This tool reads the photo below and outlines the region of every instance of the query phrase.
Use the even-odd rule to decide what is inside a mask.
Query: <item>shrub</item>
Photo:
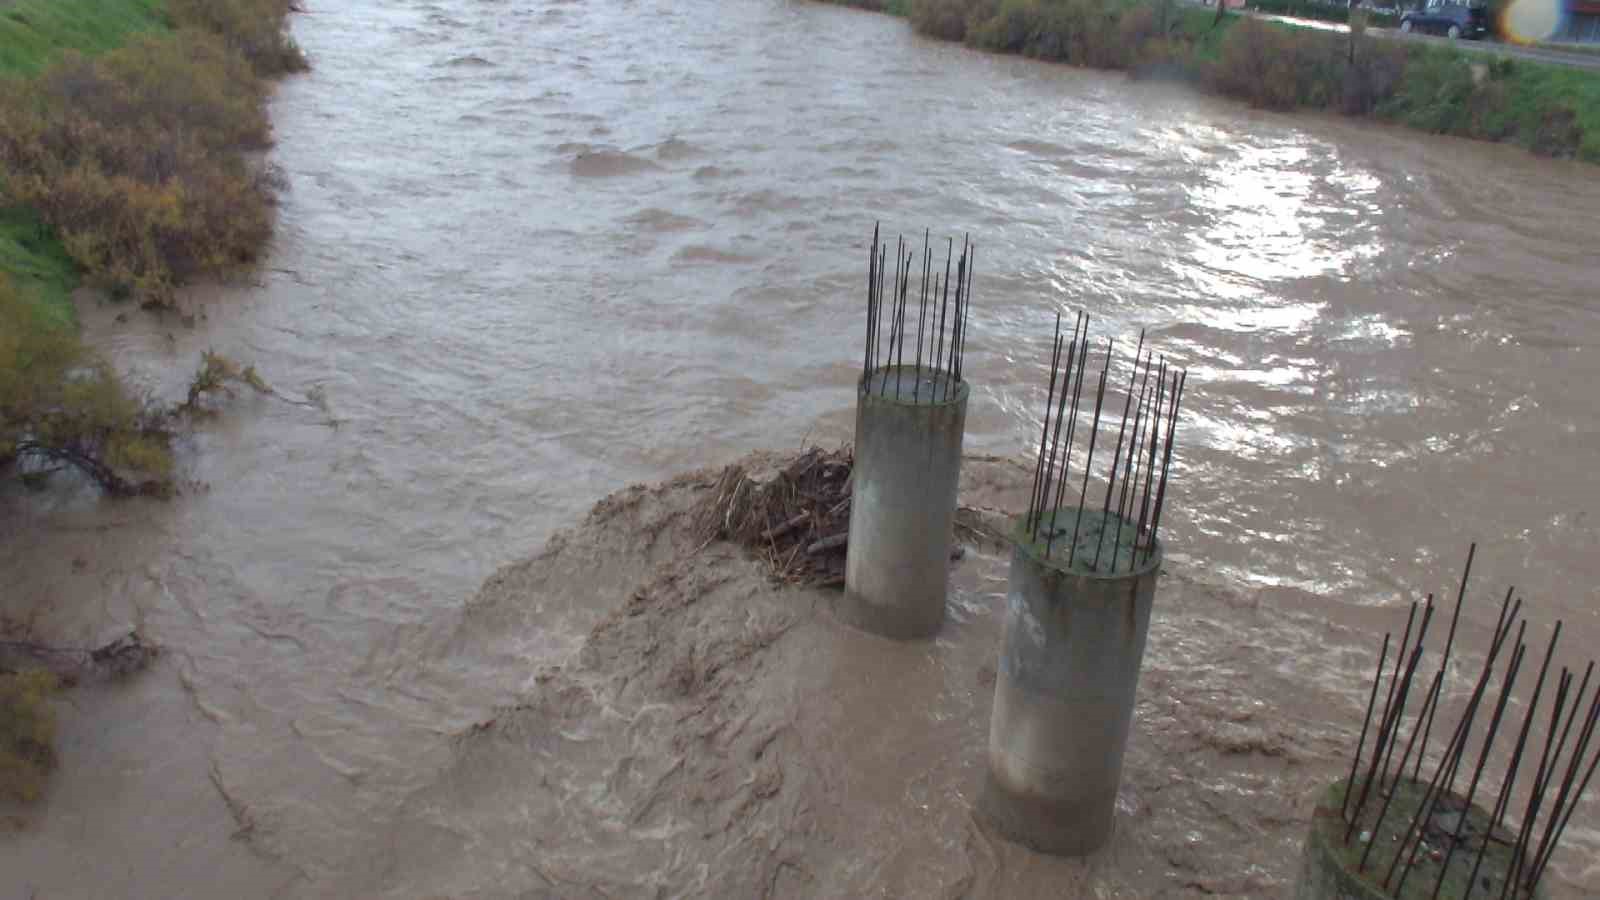
[[[36,799],[43,787],[46,777],[55,764],[54,742],[56,723],[49,701],[57,685],[54,677],[43,671],[19,673],[0,673],[0,796],[8,796],[26,802]]]
[[[1137,62],[1141,47],[1160,32],[1155,10],[1147,5],[1130,6],[1111,0],[1005,0],[986,18],[970,17],[966,24],[966,42],[986,49],[1099,68],[1125,68]]]
[[[967,33],[967,42],[984,49],[1001,52],[1024,53],[1029,52],[1040,17],[1040,8],[1036,0],[1004,0],[999,9],[986,20],[979,23]]]
[[[936,38],[954,41],[965,41],[970,31],[975,31],[978,25],[991,19],[999,9],[999,0],[910,0],[909,17],[914,28],[921,33]]]
[[[1218,62],[1210,68],[1208,81],[1218,92],[1241,98],[1259,107],[1284,110],[1293,108],[1297,103],[1296,70],[1298,66],[1299,36],[1289,30],[1272,27],[1255,19],[1246,19],[1233,27],[1223,41]]]
[[[76,466],[114,493],[164,493],[171,489],[172,460],[164,413],[129,393],[108,367],[85,350],[72,330],[49,320],[13,287],[8,278],[0,275],[0,464],[20,458]]]
[[[1477,88],[1470,65],[1464,56],[1451,51],[1431,48],[1411,55],[1395,95],[1379,109],[1383,115],[1400,119],[1412,127],[1440,133],[1465,133],[1470,119],[1470,102]]]
[[[167,0],[166,6],[169,17],[176,26],[204,29],[223,38],[229,47],[249,63],[261,77],[269,77],[307,70],[309,65],[304,53],[286,30],[287,14],[293,10],[293,0]]]
[[[1377,41],[1362,37],[1356,39],[1353,45],[1350,64],[1345,70],[1341,85],[1340,110],[1348,115],[1369,115],[1394,96],[1405,73],[1407,61],[1407,51],[1405,47],[1386,41]]]
[[[94,60],[71,53],[36,81],[36,96],[46,109],[70,108],[85,118],[117,127],[147,129],[156,133],[192,133],[211,151],[266,148],[272,132],[264,106],[266,83],[254,75],[245,60],[229,50],[218,37],[203,31],[184,32],[173,35],[146,35]]]
[[[150,304],[168,303],[176,286],[197,276],[222,274],[252,261],[271,236],[273,192],[264,175],[247,162],[244,153],[266,147],[271,131],[262,106],[266,87],[243,60],[209,32],[186,28],[170,35],[146,36],[94,60],[71,54],[32,81],[0,86],[0,164],[7,172],[6,199],[32,207],[58,234],[63,246],[94,284]]]

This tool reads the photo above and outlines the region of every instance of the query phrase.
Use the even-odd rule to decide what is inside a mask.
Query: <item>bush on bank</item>
[[[304,59],[283,30],[284,0],[171,0],[168,12],[177,30],[136,35],[126,45],[91,58],[71,50],[36,76],[0,84],[0,155],[6,202],[32,209],[59,237],[68,254],[93,284],[146,303],[167,304],[177,286],[196,277],[220,275],[253,261],[271,236],[273,190],[269,177],[248,155],[269,145],[270,127],[263,109],[268,86],[262,77],[304,66]]]
[[[49,699],[56,687],[56,679],[47,673],[38,671],[11,673],[0,671],[0,798],[8,797],[23,801],[36,799],[43,787],[45,777],[55,764],[54,741],[56,725]]]
[[[6,276],[0,274],[0,466],[22,460],[36,464],[29,472],[48,472],[52,466],[70,465],[87,473],[108,490],[116,494],[166,493],[171,487],[172,461],[167,412],[130,393],[112,371],[85,349],[72,329],[48,318],[37,304],[29,303]]]
[[[270,77],[306,67],[305,58],[284,29],[292,0],[15,0],[0,10],[0,97],[0,472],[11,467],[29,477],[65,464],[84,471],[112,493],[165,493],[171,489],[170,438],[175,410],[160,410],[126,390],[108,367],[80,344],[74,328],[69,292],[80,276],[110,292],[155,305],[170,303],[174,290],[188,279],[226,274],[257,259],[272,235],[274,179],[257,160],[272,138],[265,107]]]
[[[5,167],[7,200],[31,208],[49,225],[92,284],[152,305],[169,303],[176,286],[197,276],[222,274],[252,261],[271,236],[273,195],[266,177],[244,154],[266,147],[270,132],[262,107],[266,88],[247,62],[209,32],[184,29],[171,36],[141,36],[122,48],[92,59],[73,53],[31,80],[0,86],[0,166]]]
[[[1600,75],[1584,70],[1502,59],[1478,61],[1453,49],[1388,42],[1366,36],[1367,13],[1356,15],[1349,33],[1316,30],[1153,0],[906,0],[908,20],[919,33],[980,48],[1084,66],[1176,75],[1214,92],[1274,110],[1313,109],[1376,117],[1428,131],[1486,140],[1514,142],[1539,154],[1600,162]],[[850,0],[855,5],[883,8],[882,0]],[[1305,0],[1262,0],[1289,8]]]

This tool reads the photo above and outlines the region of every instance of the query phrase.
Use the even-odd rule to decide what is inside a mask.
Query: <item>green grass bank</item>
[[[163,493],[172,490],[171,442],[177,416],[125,387],[112,369],[79,340],[69,295],[82,282],[148,306],[170,305],[177,287],[197,279],[222,276],[254,264],[272,237],[276,180],[259,159],[272,140],[266,105],[274,77],[306,68],[306,60],[285,29],[293,0],[0,0],[0,470],[40,479],[63,467],[80,469],[112,493]]]
[[[1357,17],[1349,33],[1330,32],[1184,6],[1131,0],[842,0],[847,5],[905,16],[919,33],[996,52],[1013,53],[1056,62],[1185,80],[1211,92],[1274,110],[1319,110],[1379,119],[1435,133],[1517,144],[1539,155],[1600,163],[1600,73],[1500,57],[1469,56],[1451,48],[1387,41],[1366,34],[1366,22]]]
[[[196,277],[214,276],[251,262],[270,237],[272,191],[250,155],[270,145],[270,128],[263,111],[271,77],[305,68],[305,59],[284,30],[291,0],[12,0],[0,3],[0,266],[22,294],[54,320],[70,318],[68,296],[76,274],[115,294],[158,305],[170,302],[175,287]]]
[[[68,52],[99,53],[118,48],[134,33],[168,29],[159,0],[16,0],[0,4],[0,78],[14,82],[38,75]],[[51,323],[69,325],[75,321],[69,294],[78,281],[75,267],[67,252],[34,211],[10,201],[0,181],[0,271],[10,277],[15,289]]]

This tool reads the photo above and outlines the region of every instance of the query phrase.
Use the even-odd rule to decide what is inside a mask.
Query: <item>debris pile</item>
[[[765,478],[736,463],[724,469],[709,496],[695,512],[694,525],[702,541],[724,539],[745,547],[767,563],[776,582],[802,586],[843,587],[851,500],[853,453],[849,446],[832,451],[812,447]]]

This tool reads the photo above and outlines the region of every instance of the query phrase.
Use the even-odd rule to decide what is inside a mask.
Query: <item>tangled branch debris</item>
[[[724,539],[748,548],[770,566],[774,579],[790,585],[843,587],[852,486],[853,452],[849,447],[831,451],[812,447],[776,471],[770,478],[759,480],[738,464],[726,467],[708,498],[695,513],[695,527],[702,540]]]
[[[97,648],[76,648],[55,646],[24,640],[0,640],[0,675],[39,670],[46,671],[68,687],[90,677],[109,678],[124,677],[147,668],[159,652],[159,648],[147,642],[136,632],[129,633]]]

